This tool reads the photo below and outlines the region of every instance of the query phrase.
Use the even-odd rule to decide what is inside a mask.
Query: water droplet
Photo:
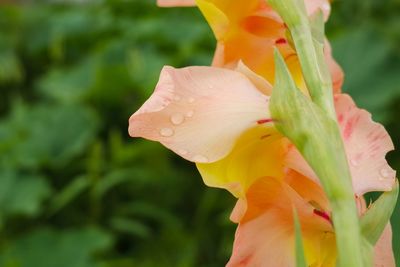
[[[352,159],[351,158],[350,163],[353,167],[358,167],[359,165],[360,164],[358,160]]]
[[[186,100],[190,103],[196,102],[194,101],[196,100],[192,97],[190,97]]]
[[[174,114],[170,117],[170,121],[175,125],[178,125],[184,122],[184,116],[182,114],[178,113],[175,114]]]
[[[178,95],[175,95],[174,98],[175,101],[180,101],[181,99],[182,98]]]
[[[162,128],[160,131],[160,135],[164,136],[165,137],[169,137],[173,135],[174,133],[173,129],[169,128]]]
[[[331,8],[330,4],[326,3],[322,4],[322,5],[321,9],[327,12],[328,12],[332,9]]]
[[[208,162],[208,158],[202,155],[196,155],[191,159],[195,162],[199,162],[204,163]]]
[[[191,117],[194,115],[194,111],[190,110],[192,111],[188,111],[186,114],[186,117],[190,118]]]
[[[180,149],[178,152],[178,154],[183,155],[185,155],[189,152],[183,149]]]
[[[380,174],[381,174],[383,178],[389,178],[391,173],[388,169],[384,168],[380,170]]]

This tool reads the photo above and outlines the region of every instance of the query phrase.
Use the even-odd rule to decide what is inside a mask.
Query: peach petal
[[[335,106],[338,120],[345,146],[353,182],[354,193],[360,196],[367,192],[376,191],[391,191],[394,185],[396,173],[388,164],[385,157],[388,152],[394,149],[393,143],[383,126],[372,121],[370,113],[364,110],[357,108],[350,96],[345,94],[339,94],[335,96]],[[293,146],[288,153],[286,161],[289,167],[316,181],[318,180],[314,172],[296,149]]]
[[[364,110],[357,108],[354,102],[349,95],[337,95],[335,98],[335,105],[338,119],[345,145],[350,165],[350,168],[353,179],[353,184],[356,194],[361,195],[367,192],[374,191],[390,191],[393,187],[395,183],[395,177],[396,173],[388,164],[385,157],[388,152],[395,148],[390,137],[383,126],[372,121],[371,114]]]
[[[374,248],[374,266],[377,267],[395,267],[395,261],[392,246],[392,233],[391,226],[389,223],[385,228],[385,229],[380,238],[376,244]]]
[[[329,1],[330,0],[305,0],[306,9],[308,14],[311,15],[312,15],[319,10],[320,10],[323,12],[325,21],[327,21],[330,14],[331,8]]]
[[[273,86],[266,80],[261,76],[257,74],[254,72],[240,60],[236,68],[236,70],[242,73],[247,76],[249,80],[251,80],[254,85],[264,94],[270,96],[272,93]]]
[[[270,213],[266,213],[253,220],[238,226],[236,233],[232,255],[226,266],[231,267],[261,266],[266,267],[286,266],[288,267],[295,266],[294,261],[294,255],[290,248],[294,247],[293,238],[287,228],[278,223],[276,223],[278,214],[272,212]]]
[[[164,67],[161,73],[159,81],[153,94],[146,102],[129,120],[129,132],[132,137],[142,137],[159,142],[176,153],[188,160],[199,163],[214,162],[226,156],[235,144],[237,138],[248,129],[258,125],[259,120],[270,118],[268,106],[268,96],[263,95],[250,81],[245,75],[235,71],[212,67],[191,67],[180,69],[169,67]]]
[[[286,183],[270,177],[258,179],[249,190],[246,196],[247,205],[245,205],[242,200],[238,200],[238,209],[233,212],[240,216],[243,212],[243,208],[247,208],[245,214],[241,219],[235,236],[235,240],[231,258],[227,266],[233,267],[240,266],[295,266],[294,253],[294,243],[293,212],[292,208],[296,208],[301,223],[305,241],[307,248],[318,247],[326,242],[319,239],[324,237],[326,232],[332,232],[332,228],[330,224],[318,216],[314,212],[314,208]],[[321,260],[321,255],[326,256],[328,252],[323,249],[327,247],[319,248],[318,253],[309,248],[308,259],[311,263],[319,263]]]
[[[195,0],[157,0],[157,5],[161,7],[171,7],[186,6],[184,7],[196,6]]]
[[[333,90],[335,94],[340,93],[344,80],[344,74],[342,69],[332,56],[332,49],[330,44],[326,39],[324,49],[325,59],[327,63],[331,76],[333,86]]]

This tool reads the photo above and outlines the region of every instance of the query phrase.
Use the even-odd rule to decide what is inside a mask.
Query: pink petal
[[[390,224],[388,224],[385,229],[380,238],[376,244],[374,250],[374,266],[377,267],[395,267],[395,261],[392,246],[392,232]]]
[[[311,15],[320,10],[322,11],[324,15],[325,21],[327,20],[330,14],[331,8],[329,1],[330,0],[307,0],[305,1],[306,9],[308,14]]]
[[[343,84],[344,78],[344,74],[342,69],[339,65],[334,59],[332,55],[332,49],[330,44],[326,39],[324,50],[325,55],[325,59],[328,65],[328,67],[330,71],[333,85],[333,89],[334,93],[340,93]]]
[[[335,106],[339,123],[344,141],[353,179],[353,186],[356,194],[361,195],[367,192],[374,191],[390,191],[394,185],[396,172],[389,166],[385,158],[386,154],[395,148],[390,137],[383,126],[372,121],[371,114],[364,110],[357,108],[350,96],[344,94],[335,96]]]
[[[332,232],[332,226],[322,218],[316,215],[313,207],[286,183],[270,177],[266,177],[259,180],[250,188],[246,198],[248,204],[244,206],[243,201],[239,200],[237,215],[242,215],[244,207],[246,210],[245,215],[241,219],[235,236],[235,240],[231,259],[227,265],[228,267],[245,266],[251,267],[256,266],[268,267],[283,266],[295,266],[294,249],[293,208],[296,208],[302,226],[304,242],[310,245],[309,249],[318,249],[322,254],[312,256],[308,259],[311,264],[318,263],[331,247],[326,245],[323,239],[327,232]],[[331,256],[335,255],[334,249]]]
[[[212,67],[191,67],[180,69],[175,69],[171,67],[164,67],[161,73],[159,81],[153,94],[146,102],[129,120],[129,132],[132,137],[142,137],[159,142],[188,160],[201,163],[214,162],[226,156],[232,148],[237,138],[248,129],[258,125],[259,120],[270,118],[268,107],[268,97],[264,95],[252,84],[248,78],[239,72]]]
[[[396,172],[389,166],[385,158],[386,154],[394,148],[392,141],[383,126],[372,121],[370,113],[364,110],[357,108],[350,96],[345,94],[339,94],[335,96],[335,105],[337,116],[345,146],[353,182],[354,193],[360,196],[367,192],[376,191],[390,191],[394,185]],[[316,181],[318,180],[315,174],[294,146],[289,152],[286,161],[289,166],[306,176]]]
[[[293,249],[294,245],[292,235],[284,225],[276,223],[278,215],[274,212],[266,213],[249,222],[239,225],[236,232],[234,245],[231,258],[230,259],[226,266],[229,267],[253,267],[257,266],[262,267],[291,266],[295,267]]]
[[[236,70],[242,73],[251,80],[251,81],[263,94],[271,96],[272,92],[273,86],[265,79],[261,76],[257,74],[254,72],[241,61],[239,61],[238,66],[237,64]]]
[[[247,202],[245,199],[241,198],[239,198],[236,203],[230,215],[230,220],[235,223],[239,223],[240,221],[244,216],[247,210]]]
[[[186,6],[196,6],[195,0],[157,0],[157,5],[161,7],[169,7]]]

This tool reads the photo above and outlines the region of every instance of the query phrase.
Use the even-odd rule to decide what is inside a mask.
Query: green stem
[[[300,62],[305,80],[313,102],[323,110],[335,123],[331,129],[333,145],[315,144],[311,145],[313,150],[319,150],[320,162],[315,162],[308,157],[308,151],[302,151],[302,153],[320,179],[326,193],[331,203],[333,220],[335,230],[338,253],[338,266],[349,267],[356,267],[367,266],[363,263],[362,252],[361,232],[354,197],[351,180],[351,176],[343,143],[339,129],[336,120],[336,115],[333,102],[332,84],[327,65],[324,60],[323,48],[316,45],[312,35],[309,19],[302,0],[268,0],[271,5],[279,14],[288,26],[291,33]]]
[[[306,13],[305,7],[303,1],[293,0],[287,0],[283,1],[273,0],[268,0],[269,2],[283,19],[289,28],[296,48],[305,81],[313,102],[315,103],[328,113],[333,119],[336,119],[333,101],[332,84],[327,65],[319,59],[324,57],[323,49],[316,49],[310,27],[309,19]]]

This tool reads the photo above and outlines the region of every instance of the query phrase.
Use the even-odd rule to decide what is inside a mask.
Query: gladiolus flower
[[[198,0],[194,1],[160,0],[157,2],[161,6],[190,6],[196,4],[202,12],[212,29],[217,40],[217,46],[212,65],[218,67],[233,68],[239,61],[243,61],[249,68],[269,81],[274,81],[274,65],[273,50],[275,45],[278,47],[286,62],[298,87],[306,93],[306,87],[303,78],[299,61],[296,52],[292,47],[287,38],[287,29],[285,24],[276,12],[269,6],[265,0],[234,1],[228,0]],[[325,57],[331,73],[334,91],[339,93],[343,82],[343,72],[339,66],[332,57],[329,43],[326,41]],[[307,11],[310,16],[321,9],[326,20],[330,12],[330,5],[328,0],[306,0],[305,2]]]
[[[283,180],[270,177],[263,177],[256,181],[249,189],[246,195],[246,202],[239,200],[232,215],[233,219],[238,221],[239,225],[236,233],[233,251],[231,258],[227,265],[229,267],[258,266],[268,267],[283,266],[295,266],[294,244],[293,207],[297,210],[298,217],[301,224],[303,241],[307,266],[317,266],[332,267],[336,265],[336,253],[335,232],[331,218],[329,203],[321,187],[316,183],[294,171],[290,171]],[[395,267],[391,238],[391,226],[387,225],[382,235],[375,246],[374,261],[374,266]],[[365,206],[360,204],[362,208],[361,213],[365,211]],[[364,202],[360,197],[359,201]]]
[[[334,232],[330,219],[329,208],[318,184],[318,179],[293,145],[275,130],[274,123],[285,123],[273,120],[269,111],[269,100],[272,88],[267,81],[240,63],[234,70],[211,67],[189,67],[181,69],[166,67],[162,70],[160,79],[153,94],[146,102],[129,120],[129,132],[132,137],[142,137],[159,142],[187,160],[195,162],[206,184],[215,187],[225,188],[240,199],[231,219],[240,222],[233,253],[229,266],[291,266],[293,259],[293,229],[292,206],[298,210],[304,233],[307,260],[313,264],[328,266],[335,261]],[[390,191],[395,183],[395,173],[386,162],[385,154],[394,148],[390,138],[382,126],[372,121],[368,112],[357,108],[349,96],[338,93],[335,97],[335,106],[338,120],[348,157],[355,193],[358,197],[369,191]],[[386,241],[379,246],[387,254],[391,252],[390,241],[386,236]],[[390,261],[392,257],[383,257],[379,252],[375,258]],[[275,265],[267,265],[271,261]],[[296,173],[294,179],[292,173]]]
[[[196,162],[199,170],[206,184],[215,187],[226,188],[237,197],[243,197],[251,184],[263,176],[283,178],[287,168],[293,169],[316,181],[319,181],[308,165],[290,142],[275,130],[273,119],[269,113],[269,99],[271,91],[271,85],[261,77],[253,73],[240,63],[236,70],[231,70],[212,67],[191,67],[180,69],[166,67],[162,70],[160,79],[152,96],[129,120],[129,132],[132,137],[142,137],[159,142],[189,161]],[[339,94],[334,98],[338,119],[349,160],[350,169],[353,176],[353,182],[356,194],[361,195],[369,191],[390,191],[394,184],[395,173],[386,162],[384,154],[393,149],[392,141],[382,126],[373,122],[366,111],[358,109],[348,95]]]

